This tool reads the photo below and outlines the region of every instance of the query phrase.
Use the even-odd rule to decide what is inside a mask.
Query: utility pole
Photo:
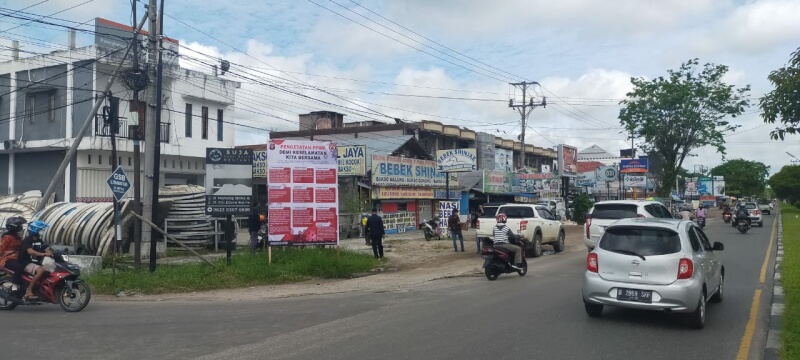
[[[160,174],[154,173],[155,151],[156,134],[155,131],[158,126],[155,122],[156,117],[155,111],[156,105],[160,100],[156,95],[158,83],[153,83],[149,90],[149,99],[146,113],[145,130],[145,145],[147,148],[145,151],[145,179],[142,209],[142,218],[150,220],[157,209],[153,209],[154,177]],[[149,5],[147,6],[149,23],[148,50],[148,56],[147,73],[152,74],[152,78],[156,77],[155,71],[158,51],[158,40],[157,4],[156,0],[149,0]],[[149,240],[151,248],[150,253],[149,268],[150,272],[155,272],[155,263],[156,243],[157,239],[153,234],[152,228],[149,225],[142,228],[142,237],[143,241]]]
[[[160,183],[161,141],[161,120],[163,81],[163,67],[162,56],[163,38],[164,0],[160,0],[159,22],[158,20],[158,50],[156,81],[156,93],[155,114],[153,126],[154,141],[153,142],[153,169],[151,201],[152,205],[151,222],[155,223],[156,219],[156,212],[158,208]],[[157,246],[157,239],[151,233],[150,261],[149,266],[151,272],[155,271],[156,266]]]
[[[792,159],[790,160],[790,164],[793,165],[797,165],[795,164],[800,163],[800,159],[799,159],[795,156],[792,154],[788,152],[785,153],[790,156]]]
[[[140,144],[141,136],[139,122],[145,120],[140,117],[139,88],[134,88],[133,93],[134,112],[137,120],[133,127],[134,177],[134,212],[138,214],[142,214],[141,191],[141,148]],[[142,221],[137,218],[134,221],[134,259],[135,269],[141,269],[141,263]],[[133,64],[133,69],[137,74],[139,70],[139,32],[134,30],[133,51],[134,49]],[[132,11],[134,20],[137,16],[137,2],[132,0]]]
[[[526,102],[527,96],[527,90],[529,86],[535,85],[539,85],[539,83],[534,81],[530,82],[522,81],[524,82],[512,83],[510,85],[521,88],[522,92],[522,104],[514,104],[514,98],[510,99],[509,103],[509,107],[519,111],[521,118],[521,134],[519,139],[522,144],[521,157],[521,166],[523,169],[527,168],[526,163],[526,158],[525,135],[527,124],[527,119],[529,115],[535,107],[539,106],[546,107],[546,98],[543,96],[541,104],[534,104],[532,96],[528,102]]]

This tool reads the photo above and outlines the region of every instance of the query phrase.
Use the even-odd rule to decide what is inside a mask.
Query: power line
[[[45,16],[42,16],[38,19],[40,20],[44,18],[49,18],[50,16],[65,12],[72,9],[76,8],[91,2],[95,0],[88,0],[84,2],[77,4],[67,8]],[[32,20],[27,23],[22,24],[11,28],[0,31],[0,35],[1,34],[6,32],[34,22],[34,20]],[[9,14],[5,14],[5,16],[7,16],[14,17]],[[21,11],[16,11],[19,12]]]

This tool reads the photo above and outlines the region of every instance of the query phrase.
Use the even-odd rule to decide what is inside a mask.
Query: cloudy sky
[[[563,143],[583,148],[596,144],[613,153],[629,144],[618,122],[619,102],[630,89],[630,77],[653,78],[691,58],[730,66],[727,81],[738,86],[751,84],[753,102],[770,89],[767,74],[786,63],[791,52],[800,46],[800,0],[666,0],[658,1],[618,0],[601,1],[585,0],[504,0],[491,2],[475,0],[285,0],[225,1],[167,0],[164,33],[181,42],[181,65],[210,73],[210,65],[224,58],[232,63],[229,79],[244,82],[237,96],[237,122],[248,126],[237,131],[237,144],[265,142],[266,133],[252,129],[298,130],[297,114],[317,110],[333,110],[347,114],[346,120],[431,120],[464,126],[511,139],[520,134],[519,115],[507,107],[509,98],[521,99],[521,93],[507,83],[526,80],[541,83],[532,89],[537,102],[546,95],[548,106],[533,110],[526,140],[544,148]],[[800,157],[800,138],[796,137],[781,143],[768,139],[773,126],[763,124],[755,107],[733,122],[743,127],[728,137],[728,158],[742,158],[764,162],[775,171],[790,162],[787,151]],[[0,0],[0,8],[17,10],[79,22],[101,17],[128,24],[132,23],[130,0]],[[13,28],[28,21],[0,16],[0,44],[8,46],[8,39],[23,39],[23,46],[32,51],[51,50],[66,43],[65,31],[35,23]],[[696,164],[712,167],[721,164],[722,156],[711,149],[700,149],[683,166],[691,170]],[[79,38],[79,45],[88,45],[92,39],[87,33]],[[140,16],[145,6],[139,3]]]

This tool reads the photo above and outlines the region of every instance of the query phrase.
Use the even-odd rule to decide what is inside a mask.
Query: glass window
[[[224,123],[223,116],[223,110],[218,108],[217,113],[217,140],[219,141],[223,141],[223,121]]]
[[[209,120],[208,107],[203,106],[201,109],[201,138],[204,139],[208,139],[208,132]]]
[[[551,219],[552,215],[547,209],[543,208],[537,208],[537,213],[538,211],[539,216],[545,219]]]
[[[533,218],[534,216],[533,208],[528,206],[503,206],[499,211],[506,214],[508,218],[513,218],[517,219],[524,218]]]
[[[635,218],[638,216],[637,205],[629,204],[599,204],[595,206],[591,215],[593,219],[616,219]]]
[[[56,98],[54,90],[53,92],[50,92],[49,97],[49,103],[48,114],[49,122],[55,122],[56,118]]]
[[[479,217],[482,218],[494,218],[496,215],[499,208],[499,206],[484,206],[483,209],[483,214]]]
[[[92,156],[91,154],[87,154],[87,162],[88,164],[92,164]]]
[[[693,230],[690,226],[687,230],[688,237],[689,237],[693,252],[701,252],[701,248],[702,248],[700,241],[697,235]]]
[[[708,251],[712,251],[714,249],[713,248],[708,238],[704,232],[699,227],[693,226],[694,229],[697,233],[697,235],[703,248]]]
[[[600,241],[598,246],[605,250],[615,252],[634,252],[643,256],[665,255],[679,252],[681,249],[679,234],[671,230],[659,228],[637,227],[624,227],[620,226],[607,228]]]
[[[192,125],[193,119],[192,104],[188,103],[186,103],[185,108],[185,137],[190,138],[192,137]]]

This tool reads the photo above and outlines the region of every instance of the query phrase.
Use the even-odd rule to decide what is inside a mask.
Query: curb
[[[781,279],[782,275],[783,250],[782,235],[782,219],[778,213],[778,219],[776,256],[773,281],[772,303],[771,307],[767,340],[763,356],[763,360],[778,360],[781,346],[781,328],[784,309],[784,292]]]

